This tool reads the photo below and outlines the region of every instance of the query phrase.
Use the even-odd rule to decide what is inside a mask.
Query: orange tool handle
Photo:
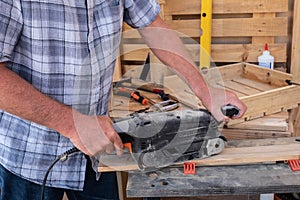
[[[149,100],[142,96],[138,91],[134,91],[121,87],[119,87],[118,90],[117,94],[124,95],[122,96],[127,96],[132,98],[136,101],[142,104],[143,105],[147,105],[149,101]]]
[[[139,102],[143,105],[147,105],[148,103],[148,99],[147,99],[144,97],[140,95],[140,93],[135,91],[135,93],[134,91],[131,95],[132,98]]]
[[[129,151],[132,155],[132,144],[130,143],[124,143],[123,146],[124,148],[128,148]]]

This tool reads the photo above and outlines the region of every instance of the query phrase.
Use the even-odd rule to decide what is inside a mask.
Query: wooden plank
[[[202,71],[202,75],[205,80],[209,83],[213,85],[214,85],[219,82],[224,81],[231,80],[236,78],[240,78],[243,74],[243,68],[244,64],[242,63],[235,63],[237,64],[226,65],[219,67],[215,67],[211,68],[207,71]]]
[[[114,82],[118,81],[122,79],[122,69],[121,62],[121,58],[122,57],[118,56],[116,62],[114,70],[113,78],[113,82]]]
[[[230,80],[228,81],[223,81],[216,84],[223,86],[226,89],[230,89],[237,92],[241,93],[245,95],[252,95],[260,93],[261,91],[247,85],[240,84],[236,82]]]
[[[254,117],[260,114],[266,113],[271,114],[270,111],[274,111],[273,113],[279,110],[289,109],[290,108],[298,104],[300,100],[300,87],[294,86],[285,86],[287,87],[283,87],[253,95],[249,96],[242,97],[240,98],[246,105],[248,109],[244,115],[245,118],[249,118],[250,120],[254,115]],[[237,120],[231,120],[228,125],[230,126],[231,124],[238,123],[239,119]],[[293,97],[291,98],[290,94],[293,94]]]
[[[250,18],[246,18],[212,19],[212,37],[228,37],[251,36],[287,36],[288,34],[287,30],[288,26],[288,17],[279,17],[275,18],[268,18],[260,19]],[[200,24],[201,23],[199,19],[191,19],[189,20],[178,20],[166,21],[170,26],[170,27],[186,37],[200,37],[201,33]],[[126,38],[140,38],[138,32],[131,29],[126,29],[126,25],[124,29]]]
[[[263,117],[255,120],[251,120],[240,124],[232,125],[230,128],[226,129],[222,129],[230,133],[230,131],[235,129],[239,130],[243,130],[247,131],[252,130],[271,131],[276,131],[287,132],[288,130],[288,122],[287,124],[288,118],[288,112],[286,111],[284,111],[279,113]]]
[[[207,75],[207,80],[210,80],[210,83],[216,83],[222,80],[226,81],[227,80],[232,80],[243,77],[244,78],[270,85],[273,87],[278,87],[287,86],[287,84],[284,80],[290,80],[293,78],[290,74],[283,72],[280,71],[267,69],[253,64],[247,63],[236,63],[238,64],[233,64],[221,66],[220,67],[212,68],[208,71],[210,72],[205,74],[206,77]],[[214,76],[219,75],[219,77]],[[222,79],[218,78],[222,77]]]
[[[166,1],[168,0],[158,0],[158,3],[161,4],[166,4]]]
[[[173,95],[183,104],[188,107],[193,108],[199,108],[199,103],[200,103],[199,99],[195,96],[187,84],[181,79],[176,75],[172,75],[174,76],[168,76],[164,78],[164,87]]]
[[[271,70],[251,64],[247,63],[245,63],[243,76],[246,78],[259,81],[265,83],[276,86],[280,87],[285,86],[287,85],[286,80],[291,80],[292,78],[292,76],[290,74],[275,70]]]
[[[292,46],[291,65],[291,72],[293,75],[293,80],[297,82],[300,82],[300,55],[300,23],[296,23],[300,21],[300,2],[297,0],[295,0],[294,3],[294,17],[293,22],[294,20],[293,27],[293,31]]]
[[[201,107],[201,102],[195,96],[187,84],[176,75],[171,75],[173,76],[169,76],[165,77],[164,82],[164,87],[168,89],[176,98],[180,100],[183,104],[188,105],[188,107],[196,108],[200,105]],[[230,65],[231,67],[230,69],[225,67],[212,68],[208,71],[211,73],[204,73],[203,76],[207,81],[207,82],[212,84],[212,85],[216,82],[220,80],[224,80],[232,78],[239,75],[238,74],[240,70],[242,74],[242,65],[243,64],[239,63],[238,64]],[[243,93],[240,93],[234,89],[233,93],[234,92],[240,97],[247,96]],[[223,69],[219,71],[218,69],[222,69],[221,68]]]
[[[260,37],[252,37],[252,43],[255,44],[264,44],[266,43],[271,44],[275,42],[275,37],[262,36]],[[259,18],[257,19],[268,18],[274,18],[276,17],[276,13],[275,12],[273,13],[255,13],[253,14],[253,18]]]
[[[295,159],[300,159],[300,149],[299,151],[300,144],[289,144],[287,145],[279,145],[269,146],[251,147],[229,148],[225,148],[223,152],[220,154],[206,159],[200,160],[195,161],[197,165],[205,166],[224,165],[245,164],[265,162],[270,162],[283,161]]]
[[[215,62],[257,62],[257,58],[261,53],[264,47],[264,44],[212,44],[212,61]],[[122,49],[123,60],[130,61],[144,61],[146,57],[149,50],[145,44],[134,44],[124,43]],[[286,62],[286,53],[287,51],[286,44],[270,44],[269,47],[270,51],[272,51],[272,55],[276,58],[276,62]],[[195,62],[199,62],[199,44],[185,44],[186,47],[190,54],[192,58]]]
[[[252,62],[256,63],[258,56],[262,54],[261,53],[264,47],[264,44],[213,44],[212,47],[212,60],[215,62]],[[287,49],[286,44],[270,44],[270,48],[269,48],[272,53],[273,56],[276,57],[276,62],[286,62],[287,54]],[[226,38],[223,38],[224,41],[226,41]]]
[[[294,0],[294,17],[293,22],[294,20],[293,27],[292,47],[291,64],[291,72],[293,75],[293,81],[298,82],[300,82],[300,32],[300,24],[298,23],[300,20],[300,3],[298,0]],[[291,122],[294,127],[293,126],[294,132],[293,136],[300,136],[300,108],[297,108],[291,112]]]
[[[273,1],[265,0],[254,0],[250,1],[246,0],[242,0],[237,2],[236,0],[213,0],[213,14],[227,13],[225,14],[232,13],[243,13],[274,12],[288,12],[288,0],[271,0]],[[189,4],[181,0],[167,0],[166,3],[165,13],[171,15],[181,15],[200,14],[200,10],[201,2],[198,0],[189,0]]]
[[[226,148],[247,147],[257,147],[261,146],[280,145],[287,145],[295,142],[296,138],[294,137],[289,137],[287,138],[276,138],[258,139],[239,140],[236,140],[228,141]]]
[[[268,138],[268,139],[272,138],[285,137],[291,137],[292,133],[290,129],[288,122],[287,124],[288,116],[288,112],[286,111],[282,112],[253,120],[248,121],[238,124],[233,125],[228,128],[223,128],[221,131],[223,134],[229,141],[234,140],[257,139]]]
[[[291,132],[287,131],[283,132],[282,131],[264,130],[257,130],[239,129],[223,129],[223,135],[229,140],[239,140],[254,139],[277,138],[290,137],[292,136]],[[255,120],[250,120],[253,121]]]
[[[300,143],[295,141],[290,141],[290,139],[288,144],[268,144],[243,147],[230,148],[226,148],[219,154],[205,159],[197,160],[192,161],[199,166],[205,166],[228,165],[235,165],[261,163],[281,161],[296,159],[300,159]],[[108,166],[99,166],[98,169],[99,172],[112,171],[123,171],[136,170],[138,169],[137,165],[130,155],[131,154],[127,154],[121,157],[115,156],[110,158],[104,162]]]
[[[241,18],[219,19],[212,19],[212,37],[227,37],[250,36],[287,36],[288,34],[287,30],[288,26],[288,17],[279,17],[277,18],[266,18],[262,19],[246,18]],[[195,19],[193,20],[175,20],[169,23],[170,27],[181,33],[189,36],[190,37],[199,37],[201,32],[200,25],[200,20]]]
[[[276,88],[278,87],[273,85],[262,83],[263,82],[258,82],[250,79],[242,78],[239,78],[231,80],[240,84],[246,85],[250,87],[254,88],[261,91],[266,91],[271,90]]]

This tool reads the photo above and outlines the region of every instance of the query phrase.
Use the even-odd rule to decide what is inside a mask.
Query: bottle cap
[[[265,43],[265,47],[264,50],[266,51],[270,50],[268,48],[268,43]]]

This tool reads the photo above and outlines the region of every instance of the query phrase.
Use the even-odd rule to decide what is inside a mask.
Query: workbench
[[[250,165],[228,166],[197,167],[197,172],[195,175],[183,174],[183,168],[175,167],[177,168],[166,168],[150,173],[144,173],[130,172],[129,174],[127,186],[127,197],[191,197],[217,195],[230,195],[253,194],[286,193],[300,192],[300,172],[292,172],[287,163],[278,163],[276,164],[266,164]]]
[[[129,172],[126,192],[128,197],[192,197],[218,195],[239,195],[256,194],[285,193],[300,192],[300,171],[292,171],[286,162],[282,161],[278,162],[270,162],[260,163],[227,165],[199,166],[196,167],[196,174],[183,174],[183,166],[176,166],[160,169],[156,171],[143,173],[136,171]],[[292,143],[295,138],[280,138],[278,139],[272,139],[237,141],[229,142],[228,148],[246,147],[252,147],[257,145],[258,150],[263,145],[276,145]],[[274,152],[274,155],[281,151],[278,148],[278,152]],[[243,159],[247,160],[247,153]],[[250,153],[248,160],[251,159]],[[240,153],[242,157],[243,152]]]

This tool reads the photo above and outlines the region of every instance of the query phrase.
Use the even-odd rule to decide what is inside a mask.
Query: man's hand
[[[235,116],[232,117],[232,119],[236,119],[242,117],[245,112],[246,112],[247,108],[245,104],[237,97],[235,93],[222,89],[211,87],[210,86],[208,90],[209,92],[206,97],[203,97],[204,96],[203,94],[201,100],[203,105],[210,111],[217,121],[222,121],[227,122],[231,119],[228,117],[223,115],[222,111],[221,113],[221,108],[224,106],[229,104],[234,106],[238,108],[239,110],[239,114]]]
[[[118,155],[122,154],[123,145],[120,138],[113,128],[111,119],[107,116],[89,116],[81,114],[73,110],[74,124],[74,128],[71,134],[66,136],[69,137],[72,143],[81,151],[87,155],[91,156],[95,155],[99,153],[112,153],[115,149]]]

